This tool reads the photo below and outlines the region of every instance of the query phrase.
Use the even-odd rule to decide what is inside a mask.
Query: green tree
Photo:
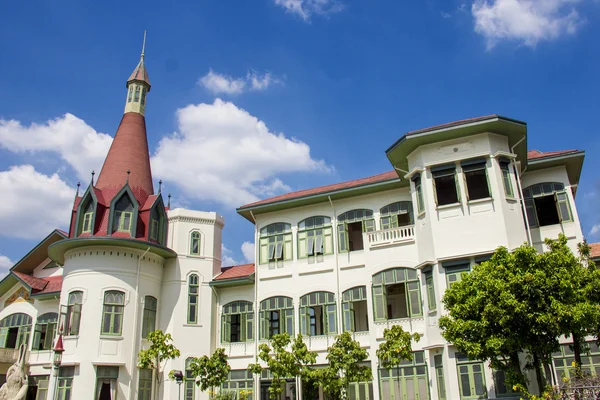
[[[165,361],[174,359],[180,356],[180,351],[174,346],[172,337],[170,333],[164,333],[160,330],[157,330],[148,334],[147,339],[150,343],[149,349],[144,350],[140,350],[138,354],[138,367],[146,369],[152,369],[156,378],[156,385],[155,398],[158,398],[158,396],[162,382],[162,377]]]
[[[324,391],[334,397],[341,396],[341,398],[346,398],[346,391],[349,385],[354,382],[366,382],[372,379],[372,375],[371,368],[360,364],[368,359],[368,353],[365,349],[361,348],[360,343],[354,340],[349,332],[345,332],[340,335],[338,335],[333,345],[328,348],[328,353],[326,357],[328,364],[326,368],[315,370],[315,380],[322,386]]]
[[[217,348],[213,354],[210,357],[206,355],[198,358],[193,358],[190,362],[188,366],[192,376],[195,380],[197,384],[203,392],[211,388],[211,398],[214,398],[216,393],[215,388],[220,387],[227,379],[231,369],[228,362],[228,357],[225,353],[225,348]]]
[[[376,354],[380,361],[381,366],[389,370],[395,367],[399,370],[399,366],[403,360],[409,361],[413,361],[412,341],[418,342],[421,336],[417,333],[411,334],[403,330],[403,328],[399,325],[395,325],[390,328],[384,329],[384,342],[382,342],[376,352]]]
[[[316,362],[317,353],[309,351],[300,333],[293,341],[288,333],[274,335],[270,341],[270,345],[266,343],[260,344],[259,349],[258,359],[266,364],[272,376],[272,380],[269,389],[269,394],[271,399],[278,399],[281,395],[283,389],[282,384],[286,378],[309,378],[311,375],[310,365]],[[255,374],[260,374],[263,369],[259,362],[249,365],[249,371]],[[291,344],[291,351],[287,351]]]

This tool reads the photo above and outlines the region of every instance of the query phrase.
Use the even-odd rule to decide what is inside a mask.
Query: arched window
[[[299,314],[300,318],[300,328],[301,334],[309,336],[330,335],[337,333],[337,317],[335,297],[334,293],[321,291],[310,293],[301,297],[300,302]]]
[[[112,231],[115,232],[119,231],[124,232],[131,232],[132,230],[134,211],[134,207],[133,203],[128,194],[124,194],[116,203],[114,208],[113,221],[113,227]]]
[[[285,223],[274,223],[260,229],[260,263],[262,264],[269,263],[269,268],[273,269],[276,267],[283,267],[283,260],[290,260],[293,258],[292,251],[292,241],[291,224]]]
[[[400,201],[387,205],[380,209],[380,219],[381,229],[392,229],[401,226],[405,226],[414,224],[414,220],[412,202],[410,201]]]
[[[368,232],[375,231],[375,221],[373,218],[373,211],[366,209],[356,209],[343,213],[337,217],[339,242],[338,244],[340,252],[363,250],[364,246],[363,241],[363,232]]]
[[[422,316],[422,311],[420,289],[420,283],[418,279],[416,270],[407,268],[395,268],[386,270],[374,275],[372,280],[373,284],[372,288],[375,320],[387,320],[412,317]]]
[[[190,366],[194,358],[190,357],[185,360],[185,378],[186,378],[185,382],[184,399],[187,400],[195,400],[195,380]]]
[[[148,334],[156,330],[156,323],[157,303],[157,299],[152,296],[145,296],[144,300],[143,321],[142,334],[142,338],[147,338]]]
[[[298,224],[298,258],[308,258],[313,261],[315,257],[333,253],[333,244],[332,235],[331,218],[326,216],[316,216],[305,219]]]
[[[125,295],[122,291],[107,291],[104,295],[103,314],[101,334],[104,335],[121,335],[122,331]]]
[[[190,238],[190,254],[193,255],[200,255],[200,243],[201,245],[200,237],[200,233],[197,231],[195,231],[191,233]]]
[[[53,341],[56,331],[58,317],[58,313],[46,313],[38,316],[34,331],[34,335],[32,347],[32,350],[51,350],[53,347]]]
[[[552,225],[574,220],[567,194],[564,188],[564,184],[555,182],[546,182],[530,186],[524,189],[522,189],[530,227],[535,227]]]
[[[367,299],[367,294],[366,286],[359,286],[347,290],[342,293],[342,307],[344,331],[358,332],[369,331],[368,322]]]
[[[292,298],[283,296],[276,296],[261,301],[260,306],[260,333],[261,339],[271,339],[276,334],[287,333],[291,336],[294,336],[294,311]]]
[[[198,275],[193,274],[188,277],[188,316],[187,318],[188,324],[198,324],[198,310],[199,288],[199,282]]]
[[[61,305],[61,323],[64,335],[68,336],[71,335],[78,335],[79,331],[81,316],[81,311],[83,300],[83,291],[74,291],[69,293],[67,305]]]
[[[6,317],[0,321],[0,348],[18,349],[22,343],[27,347],[28,345],[29,334],[31,330],[32,319],[29,315],[22,313],[16,313]]]
[[[236,301],[223,306],[222,321],[222,342],[225,343],[252,341],[254,337],[254,320],[253,303],[246,301]]]

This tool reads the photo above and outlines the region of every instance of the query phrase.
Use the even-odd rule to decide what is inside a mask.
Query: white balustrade
[[[366,233],[368,243],[370,248],[407,242],[411,242],[415,240],[414,230],[414,226],[405,226],[389,229],[370,232]]]

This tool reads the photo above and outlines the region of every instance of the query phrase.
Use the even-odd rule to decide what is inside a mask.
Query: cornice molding
[[[179,222],[194,223],[208,225],[216,225],[222,227],[225,225],[220,221],[211,219],[191,217],[187,216],[175,216],[169,218],[169,222]]]

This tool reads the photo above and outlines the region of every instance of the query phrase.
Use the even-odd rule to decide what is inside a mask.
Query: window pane
[[[451,175],[443,176],[434,179],[438,205],[445,205],[449,204],[458,203],[458,197],[456,185],[454,171]]]

